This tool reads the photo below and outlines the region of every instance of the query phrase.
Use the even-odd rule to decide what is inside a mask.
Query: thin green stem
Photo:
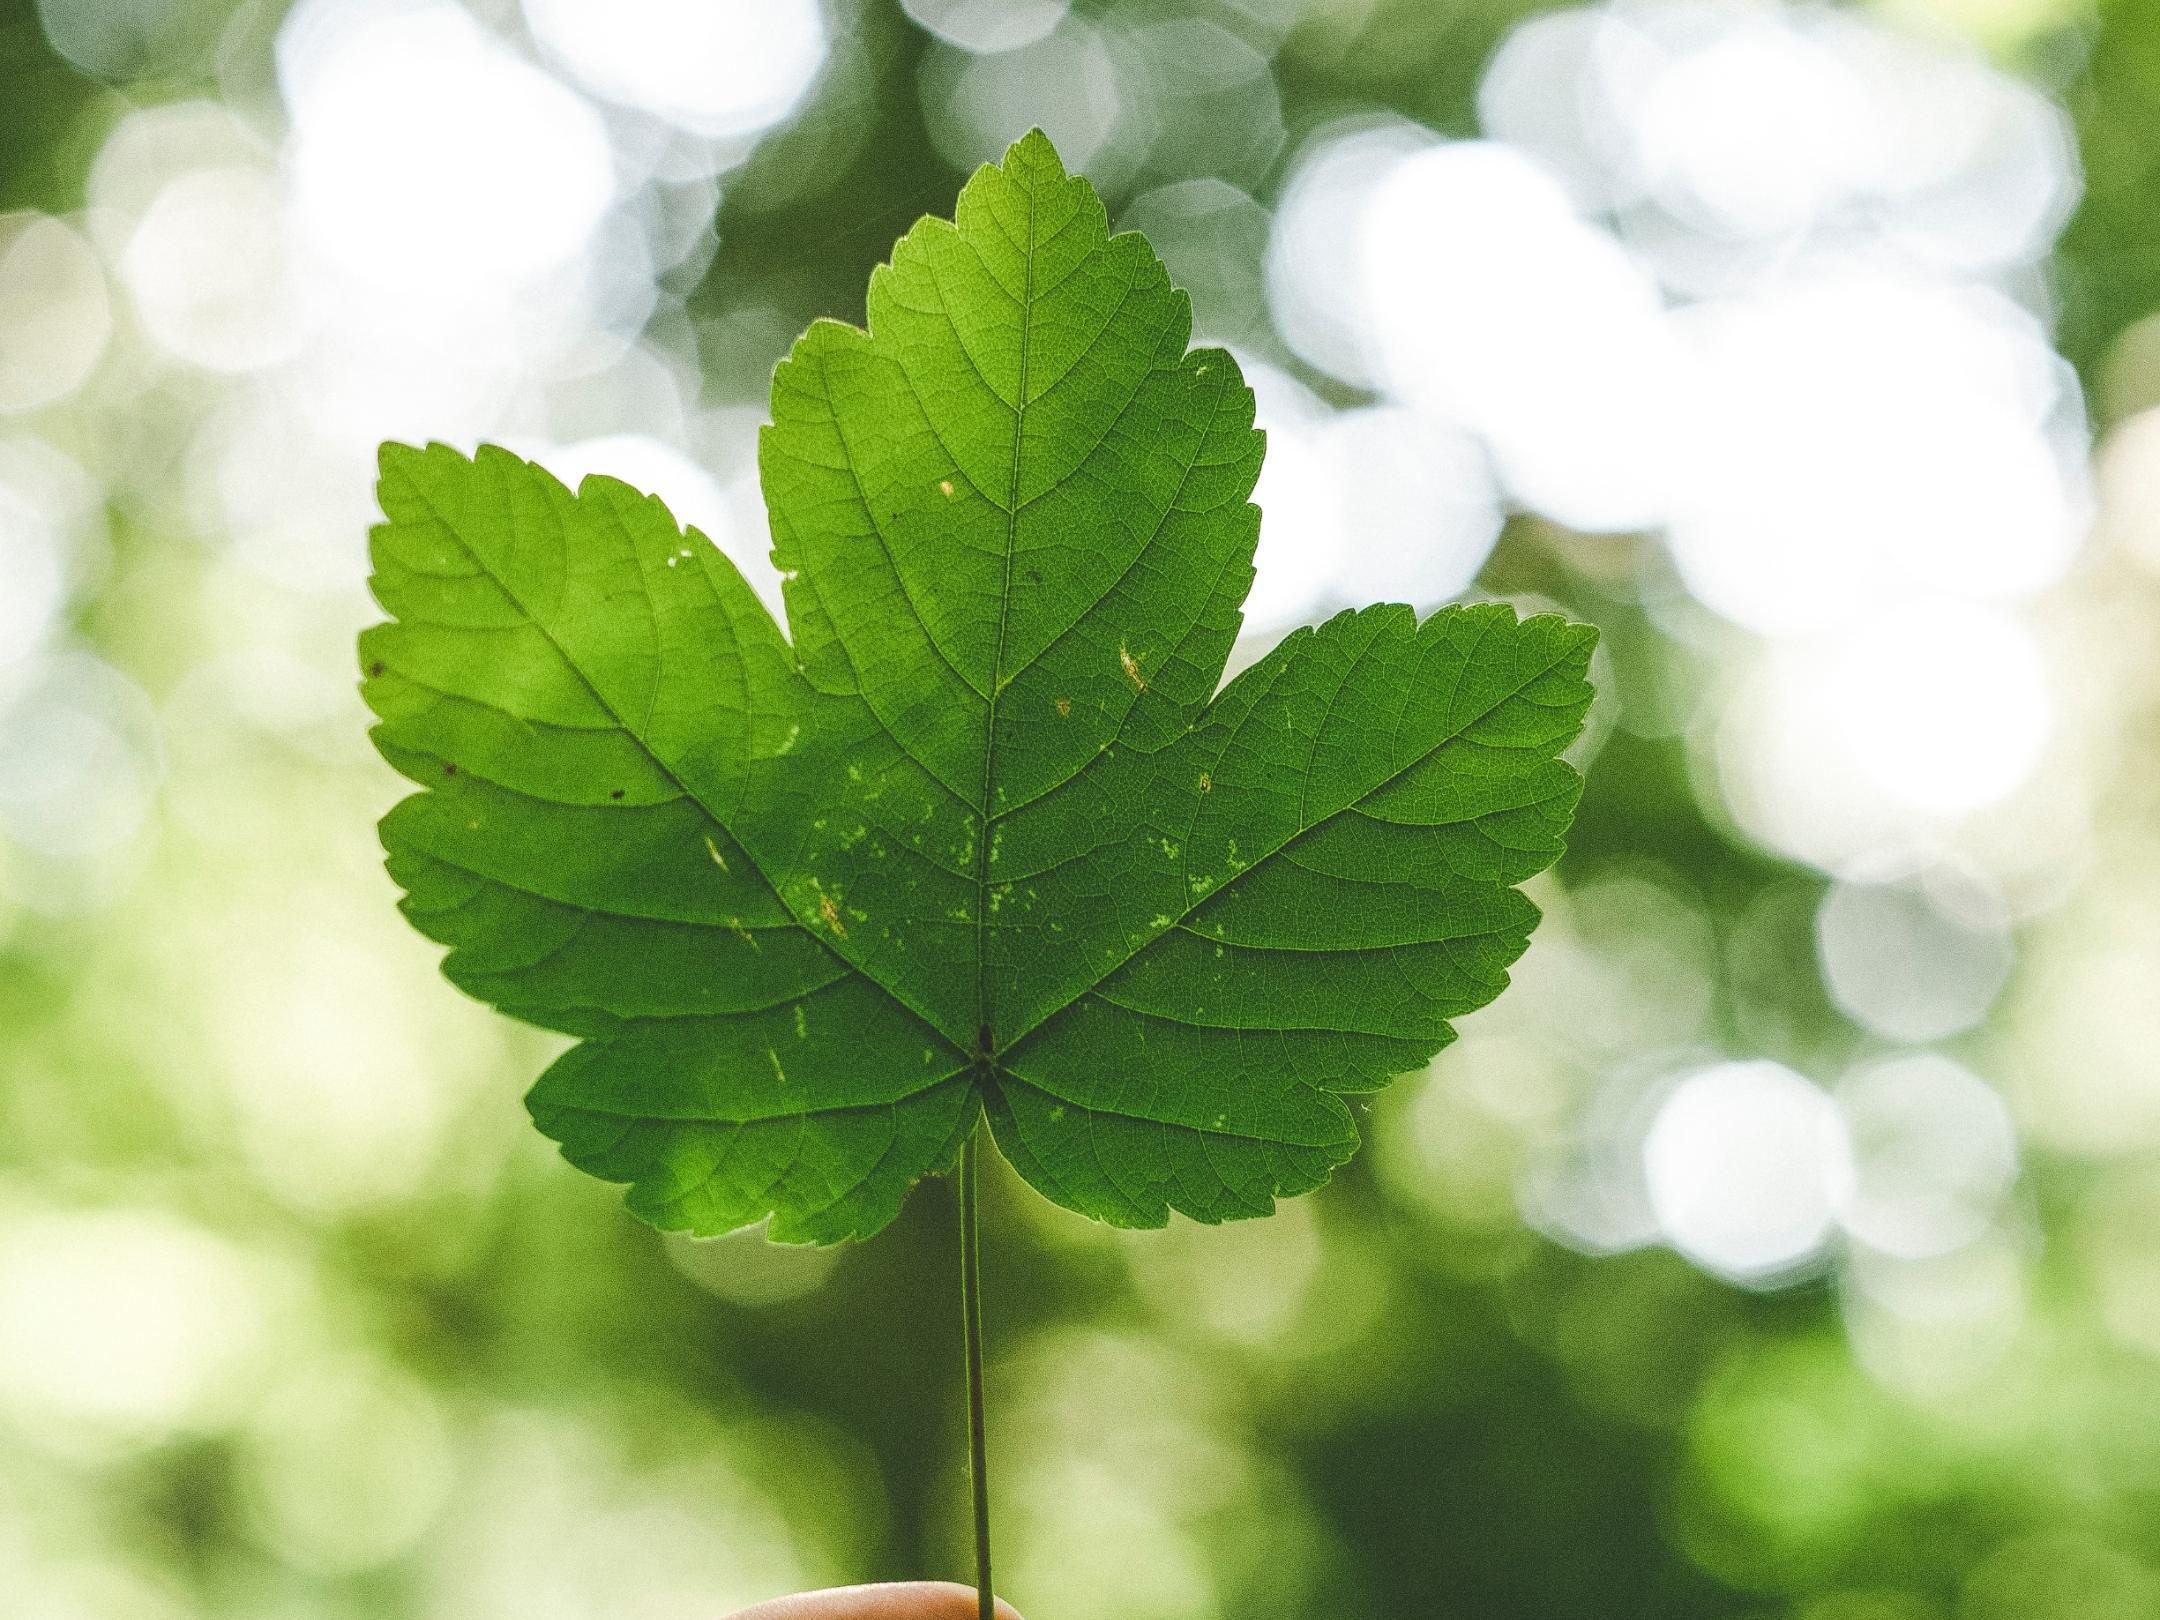
[[[970,1464],[979,1620],[995,1620],[991,1566],[980,1276],[978,1237],[978,1148],[982,1132],[979,1124],[966,1139],[962,1154],[961,1187],[961,1244],[970,1441]]]

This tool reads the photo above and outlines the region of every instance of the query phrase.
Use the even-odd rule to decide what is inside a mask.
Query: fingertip
[[[923,1620],[979,1620],[979,1594],[976,1588],[952,1582],[920,1583],[919,1589],[927,1596],[934,1597],[934,1602],[922,1610]],[[1008,1603],[1001,1598],[996,1600],[996,1614],[999,1620],[1021,1620],[1021,1615]]]
[[[742,1611],[734,1620],[979,1620],[979,1598],[975,1588],[951,1582],[909,1582],[855,1587],[800,1594]],[[1001,1599],[996,1603],[997,1620],[1022,1620],[1017,1611]]]

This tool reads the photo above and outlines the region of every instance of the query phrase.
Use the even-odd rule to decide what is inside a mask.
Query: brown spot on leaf
[[[832,896],[821,893],[819,897],[819,905],[821,916],[837,937],[845,939],[847,931],[841,918],[838,906]]]
[[[1062,717],[1069,716],[1071,709],[1070,699],[1061,697],[1055,700],[1056,711]]]
[[[370,676],[378,677],[385,673],[386,665],[382,660],[374,660],[369,666],[369,672]]]
[[[458,773],[458,767],[453,763],[445,762],[443,769],[443,773],[445,777],[455,777]]]
[[[625,796],[626,790],[618,788],[619,789],[612,790],[610,796],[612,800],[621,801]]]
[[[1126,646],[1121,642],[1119,653],[1120,662],[1124,675],[1135,686],[1136,691],[1145,692],[1147,684],[1136,661]]]
[[[1212,781],[1210,773],[1203,771],[1199,776],[1197,785],[1198,791],[1204,794],[1210,792],[1212,788]]]

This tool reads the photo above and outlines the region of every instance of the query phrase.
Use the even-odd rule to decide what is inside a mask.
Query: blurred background
[[[995,1503],[1002,1584],[1033,1620],[2144,1620],[2160,1605],[2160,0],[1889,0],[1853,6],[1642,0],[1551,9],[1505,0],[0,0],[0,1612],[32,1620],[694,1620],[812,1582],[967,1572],[952,1189],[926,1184],[889,1236],[839,1253],[660,1239],[555,1158],[517,1104],[551,1043],[457,997],[394,909],[372,825],[401,789],[368,748],[352,668],[377,439],[491,440],[656,489],[771,588],[751,453],[771,365],[812,316],[858,317],[868,269],[974,165],[1038,122],[1193,291],[1198,332],[1244,357],[1269,441],[1252,646],[1347,603],[1489,594],[1566,609],[1605,627],[1580,824],[1513,992],[1371,1107],[1367,1151],[1328,1189],[1259,1224],[1118,1235],[1052,1209],[1000,1172],[986,1192]]]

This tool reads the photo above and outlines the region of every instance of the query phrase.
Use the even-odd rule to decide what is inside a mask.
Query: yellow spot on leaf
[[[951,479],[940,479],[939,487],[943,495],[948,498],[952,498],[955,493],[955,485]]]
[[[1212,788],[1211,774],[1203,771],[1199,776],[1197,785],[1198,791],[1204,794],[1210,792]]]
[[[821,916],[837,937],[844,939],[847,935],[847,930],[841,918],[839,908],[833,897],[821,892],[819,896],[819,905]]]
[[[1062,717],[1069,716],[1071,708],[1070,699],[1061,697],[1055,700],[1056,711]]]
[[[1137,691],[1145,692],[1147,684],[1141,673],[1137,663],[1125,644],[1121,642],[1119,653],[1120,663],[1126,678],[1133,683]]]
[[[712,860],[724,873],[729,871],[726,861],[712,838],[708,835],[705,839],[705,845]]]

